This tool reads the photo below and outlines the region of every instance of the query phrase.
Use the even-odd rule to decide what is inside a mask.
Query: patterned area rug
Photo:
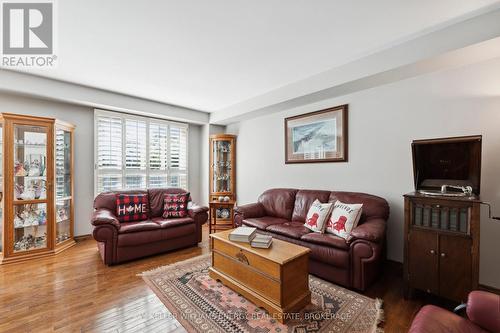
[[[380,300],[372,299],[340,287],[310,275],[311,303],[284,325],[269,317],[265,311],[257,307],[242,296],[209,277],[208,270],[210,263],[210,253],[171,265],[158,268],[141,274],[144,280],[187,331],[192,332],[293,332],[380,332],[378,325],[382,319],[383,313]]]

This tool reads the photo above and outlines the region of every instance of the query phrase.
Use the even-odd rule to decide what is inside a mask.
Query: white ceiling
[[[344,0],[246,0],[177,0],[135,1],[113,0],[58,0],[58,36],[57,45],[58,67],[54,69],[30,71],[34,74],[205,111],[213,112],[349,62],[471,13],[499,1],[495,0],[382,0],[376,1]]]

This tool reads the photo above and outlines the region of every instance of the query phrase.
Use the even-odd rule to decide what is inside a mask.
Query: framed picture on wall
[[[335,107],[291,117],[285,118],[285,163],[303,163],[326,162],[347,162],[348,138],[347,127],[348,105],[341,105]]]

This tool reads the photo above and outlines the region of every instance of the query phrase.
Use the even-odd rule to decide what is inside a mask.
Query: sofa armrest
[[[206,223],[208,220],[208,207],[202,206],[194,205],[189,209],[188,210],[188,216],[192,218],[195,222],[197,231],[197,236],[198,242],[201,242],[203,237],[202,234],[202,225]]]
[[[114,213],[107,209],[101,208],[93,212],[91,219],[91,224],[95,226],[106,225],[111,225],[115,227],[119,230],[121,226],[120,223]]]
[[[193,206],[189,209],[188,210],[188,215],[192,218],[196,220],[197,218],[197,217],[206,215],[208,211],[208,207],[204,206]],[[205,220],[202,224],[206,222],[206,217]]]
[[[253,203],[251,204],[244,205],[240,206],[237,206],[234,211],[235,211],[235,215],[236,214],[242,215],[242,219],[263,217],[265,215],[265,211],[263,205],[260,203]]]
[[[361,239],[377,243],[382,242],[385,238],[386,220],[379,218],[368,220],[363,223],[364,224],[359,225],[351,231],[350,237],[348,241],[350,243],[356,239]]]
[[[469,320],[486,330],[492,332],[500,332],[500,296],[489,292],[481,291],[472,291],[468,297],[466,312]]]

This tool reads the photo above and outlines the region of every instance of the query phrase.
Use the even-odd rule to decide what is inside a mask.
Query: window
[[[187,188],[188,168],[187,169],[188,124],[179,123],[112,112],[95,110],[95,194],[108,190],[168,187],[176,187]]]

